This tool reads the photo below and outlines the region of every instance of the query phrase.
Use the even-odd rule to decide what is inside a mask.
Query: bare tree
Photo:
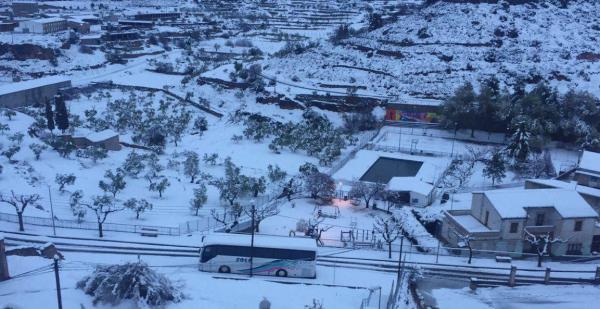
[[[42,198],[38,194],[28,195],[16,194],[11,189],[11,195],[0,194],[0,202],[2,202],[11,205],[15,210],[18,217],[19,231],[24,231],[23,214],[28,205],[35,205]]]
[[[362,199],[365,202],[366,208],[369,208],[370,203],[373,198],[378,194],[384,190],[384,186],[382,184],[374,183],[370,183],[359,181],[355,181],[349,193],[350,197]]]
[[[563,240],[559,238],[555,238],[549,233],[542,234],[540,235],[536,235],[531,233],[526,229],[524,229],[524,238],[536,251],[538,257],[538,261],[537,266],[542,268],[543,257],[549,254],[549,249],[553,243],[564,243],[569,240]]]
[[[391,254],[392,250],[391,246],[392,242],[396,240],[400,237],[402,230],[401,223],[399,219],[393,216],[388,217],[384,218],[377,216],[373,227],[375,232],[381,234],[388,247],[388,258],[392,258]]]
[[[279,198],[284,198],[284,197],[290,202],[293,198],[297,197],[302,190],[302,186],[300,180],[296,177],[291,177],[286,181],[281,183],[280,186],[281,192],[278,197]]]
[[[71,195],[70,203],[72,208],[78,206],[83,206],[88,209],[93,211],[97,218],[99,237],[102,238],[103,236],[103,224],[106,220],[108,216],[112,213],[118,212],[124,210],[124,208],[116,206],[114,202],[114,198],[108,195],[97,196],[93,197],[91,203],[86,203],[82,201],[83,195],[78,191]]]
[[[322,234],[332,228],[333,226],[320,227],[320,224],[324,221],[324,217],[314,219],[312,218],[307,221],[308,226],[305,232],[305,235],[314,238],[316,241],[318,246],[322,246],[325,244],[322,240]]]
[[[257,234],[259,231],[259,226],[262,221],[267,218],[279,214],[280,210],[278,204],[276,200],[270,201],[262,205],[254,206],[254,211],[252,211],[252,206],[243,208],[244,213],[252,218],[254,215],[254,229]]]
[[[468,264],[471,264],[472,260],[472,248],[471,241],[475,239],[474,238],[471,234],[467,233],[468,234],[464,235],[461,234],[456,231],[453,232],[456,236],[458,240],[458,246],[460,247],[464,247],[468,248],[469,252],[469,255]]]
[[[235,203],[234,205],[228,207],[223,211],[222,216],[216,209],[211,209],[211,215],[213,219],[219,223],[223,224],[226,228],[225,232],[229,233],[234,226],[238,224],[239,217],[242,215],[243,209],[239,204]]]

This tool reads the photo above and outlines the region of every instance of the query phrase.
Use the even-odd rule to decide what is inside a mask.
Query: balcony
[[[550,233],[554,232],[555,228],[555,226],[553,225],[541,225],[539,226],[525,226],[525,228],[529,233],[534,234],[541,234]]]
[[[469,213],[468,214],[463,212],[457,211],[445,211],[444,213],[451,228],[455,230],[459,234],[464,235],[468,234],[480,240],[483,239],[495,239],[500,237],[500,230],[493,230],[484,225]]]

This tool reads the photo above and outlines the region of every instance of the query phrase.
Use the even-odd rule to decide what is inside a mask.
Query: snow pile
[[[426,252],[430,252],[438,246],[438,240],[426,231],[422,224],[418,221],[409,207],[403,207],[395,211],[396,216],[401,219],[402,223],[402,227],[407,234],[418,242],[418,246],[422,248]]]

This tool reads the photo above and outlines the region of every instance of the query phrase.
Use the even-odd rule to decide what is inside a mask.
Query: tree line
[[[481,83],[479,91],[476,91],[471,83],[467,83],[458,88],[454,94],[446,99],[442,106],[442,124],[447,128],[455,130],[464,129],[470,129],[473,136],[475,130],[482,130],[490,132],[501,132],[511,136],[517,134],[522,138],[527,138],[532,151],[541,152],[546,142],[552,140],[570,143],[591,150],[600,150],[600,100],[592,94],[582,91],[571,90],[563,94],[543,82],[536,85],[530,90],[526,90],[526,85],[523,81],[519,81],[511,88],[501,87],[499,81],[494,78],[489,78]]]

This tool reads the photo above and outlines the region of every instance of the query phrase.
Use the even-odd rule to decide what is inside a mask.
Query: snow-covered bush
[[[185,297],[180,290],[181,287],[176,285],[163,275],[156,272],[143,262],[136,263],[128,263],[121,265],[97,266],[94,272],[77,283],[77,288],[81,289],[87,294],[93,297],[93,304],[102,303],[109,304],[113,306],[117,305],[126,300],[130,300],[136,303],[139,308],[146,308],[161,307],[170,302],[179,302]]]

